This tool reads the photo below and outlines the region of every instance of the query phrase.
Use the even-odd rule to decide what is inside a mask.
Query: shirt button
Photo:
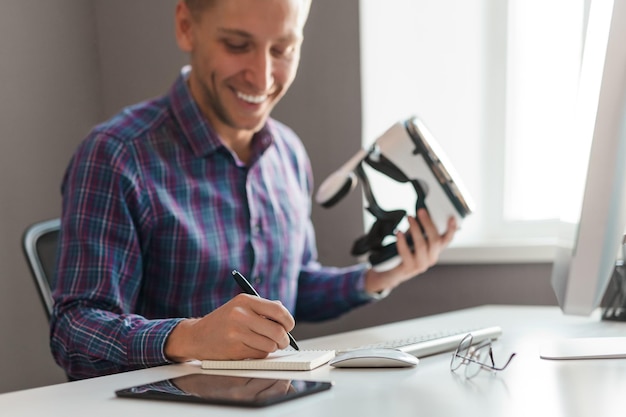
[[[252,228],[253,233],[256,234],[260,234],[261,230],[261,226],[260,223],[255,223]]]
[[[260,276],[255,276],[253,280],[253,283],[256,284],[261,284],[262,281]]]

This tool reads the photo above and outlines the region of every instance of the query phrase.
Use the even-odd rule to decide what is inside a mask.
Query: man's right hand
[[[201,318],[183,320],[174,328],[167,340],[165,347],[165,353],[168,359],[175,362],[181,362],[194,359],[235,360],[250,358],[264,358],[270,353],[278,349],[285,349],[289,344],[289,339],[287,333],[293,329],[295,322],[288,310],[278,301],[272,301],[245,294],[239,294],[227,303]]]

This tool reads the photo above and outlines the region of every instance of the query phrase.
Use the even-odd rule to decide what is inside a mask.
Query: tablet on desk
[[[238,376],[215,375],[196,373],[119,390],[114,393],[119,397],[124,397],[157,400],[165,400],[248,407],[261,407],[286,401],[330,389],[332,384],[328,382],[266,378],[258,378]]]

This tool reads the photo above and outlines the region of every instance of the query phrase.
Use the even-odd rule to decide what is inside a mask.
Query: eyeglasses
[[[466,378],[472,378],[478,374],[481,369],[489,370],[493,372],[504,370],[510,363],[516,354],[511,354],[504,366],[496,368],[493,356],[491,340],[484,341],[477,345],[473,346],[473,338],[471,334],[467,334],[462,340],[451,358],[450,369],[453,373],[462,365],[466,365],[465,374]]]

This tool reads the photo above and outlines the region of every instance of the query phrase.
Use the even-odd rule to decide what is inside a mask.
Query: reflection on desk
[[[424,357],[415,368],[375,369],[335,369],[326,365],[311,371],[203,371],[212,374],[334,381],[333,389],[321,395],[314,395],[257,410],[246,410],[223,406],[144,401],[130,401],[116,398],[114,392],[122,388],[202,371],[198,362],[160,367],[0,395],[0,411],[6,416],[129,416],[148,415],[152,417],[182,415],[186,417],[239,415],[243,412],[266,416],[405,416],[554,416],[624,416],[624,408],[620,398],[626,390],[626,360],[620,359],[554,361],[540,359],[539,351],[546,342],[568,337],[620,336],[626,334],[626,324],[600,321],[599,314],[589,317],[564,316],[557,307],[484,306],[298,342],[303,349],[326,348],[330,346],[365,344],[409,333],[429,332],[440,328],[473,327],[493,324],[495,317],[503,330],[502,336],[493,344],[494,356],[505,357],[511,352],[517,352],[517,357],[504,372],[497,374],[482,372],[470,380],[449,371],[450,353]]]

